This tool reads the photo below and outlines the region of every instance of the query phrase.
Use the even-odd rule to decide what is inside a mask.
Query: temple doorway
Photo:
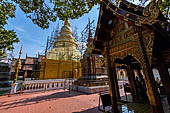
[[[149,103],[148,95],[147,94],[147,90],[145,82],[144,77],[139,61],[134,58],[133,56],[129,55],[128,55],[122,59],[118,58],[115,59],[114,62],[116,70],[118,70],[121,72],[116,74],[118,75],[115,77],[115,81],[117,88],[116,86],[117,92],[117,98],[122,100],[134,102],[141,103]],[[122,77],[122,73],[125,74],[123,78],[125,78],[126,79],[122,81],[117,78],[120,73]],[[122,92],[123,94],[124,92],[125,96],[122,96]],[[120,97],[120,93],[121,95],[122,97]],[[129,94],[131,95],[126,95]],[[119,80],[119,82],[117,81]],[[122,86],[124,87],[121,87]]]

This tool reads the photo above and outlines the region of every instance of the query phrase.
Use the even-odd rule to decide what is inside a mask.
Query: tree
[[[161,10],[167,19],[170,20],[170,1],[168,0],[163,0],[163,1],[160,7]]]
[[[70,19],[76,19],[80,17],[84,14],[89,12],[94,5],[100,2],[100,0],[45,0],[11,0],[13,1],[17,4],[18,4],[21,9],[26,15],[26,16],[32,20],[34,24],[36,24],[43,29],[45,29],[49,27],[49,25],[50,21],[51,21],[55,22],[57,17],[61,20],[65,20],[69,18]]]
[[[84,14],[89,12],[92,8],[95,5],[100,3],[100,0],[11,0],[18,4],[19,6],[25,14],[26,14],[28,18],[32,19],[33,23],[38,25],[39,26],[43,29],[45,29],[49,27],[49,25],[50,21],[51,21],[55,22],[57,17],[62,20],[71,19],[76,19],[80,17]],[[150,1],[152,0],[128,0],[128,1],[137,3],[144,6],[146,2]],[[163,0],[163,5],[161,6],[163,11],[168,8],[169,11],[168,5],[169,1],[170,0]],[[121,0],[110,0],[114,3],[117,3]],[[160,1],[162,0],[159,0]]]
[[[3,54],[3,49],[7,49],[9,50],[13,49],[12,44],[15,43],[19,42],[18,37],[17,39],[16,33],[12,30],[6,30],[4,27],[7,23],[8,18],[13,18],[15,17],[14,13],[16,8],[15,8],[14,4],[11,3],[6,1],[7,0],[0,0],[0,56],[4,55]]]
[[[11,0],[13,1],[17,4],[18,4],[21,9],[26,15],[26,16],[32,20],[34,24],[36,24],[43,29],[47,29],[49,26],[49,21],[54,21],[52,22],[56,21],[57,16],[57,12],[53,10],[53,4],[51,5],[49,1],[48,5],[49,4],[48,6],[46,2],[45,1],[45,0]],[[49,0],[50,1],[52,2],[53,1]],[[50,4],[51,6],[49,6]]]
[[[92,8],[92,7],[100,2],[100,0],[61,0],[63,1],[59,0],[54,0],[54,11],[56,11],[58,15],[57,15],[60,19],[65,20],[69,18],[72,19],[76,19],[80,17],[84,14],[89,12]]]

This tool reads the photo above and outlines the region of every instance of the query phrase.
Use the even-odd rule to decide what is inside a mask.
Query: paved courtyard
[[[58,90],[54,90],[52,91],[42,92],[30,93],[26,93],[21,96],[18,94],[19,95],[14,95],[10,97],[6,96],[1,96],[0,99],[0,113],[101,113],[101,112],[97,110],[99,96],[98,94],[94,94],[88,95],[77,92],[71,91],[69,95],[69,91]]]
[[[8,97],[8,95],[4,96],[0,96],[0,113],[102,113],[102,112],[98,110],[99,96],[96,92],[96,94],[84,94],[79,92],[71,91],[69,94],[69,90],[50,90],[52,91],[41,92],[27,93],[21,94],[23,95],[18,94]],[[122,113],[151,113],[151,109],[150,105],[146,104],[142,104],[132,103],[125,104],[119,103],[119,108]],[[168,108],[164,108],[165,112],[165,113],[169,113],[170,112]],[[120,90],[120,91],[121,96],[125,96],[122,90]],[[163,103],[163,107],[167,106],[167,105],[164,100]],[[129,95],[127,100],[131,100],[131,96]],[[125,97],[122,97],[123,100],[126,100]]]

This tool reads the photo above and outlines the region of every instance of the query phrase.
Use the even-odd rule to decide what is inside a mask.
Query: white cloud
[[[8,22],[8,25],[20,32],[26,32],[23,28],[13,25]]]
[[[16,26],[13,26],[15,30],[16,29],[18,31],[22,32],[26,32],[24,29]]]

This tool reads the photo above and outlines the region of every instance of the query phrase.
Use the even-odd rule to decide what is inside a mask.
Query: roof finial
[[[64,26],[67,25],[70,27],[70,24],[68,19],[67,19],[64,24]]]

